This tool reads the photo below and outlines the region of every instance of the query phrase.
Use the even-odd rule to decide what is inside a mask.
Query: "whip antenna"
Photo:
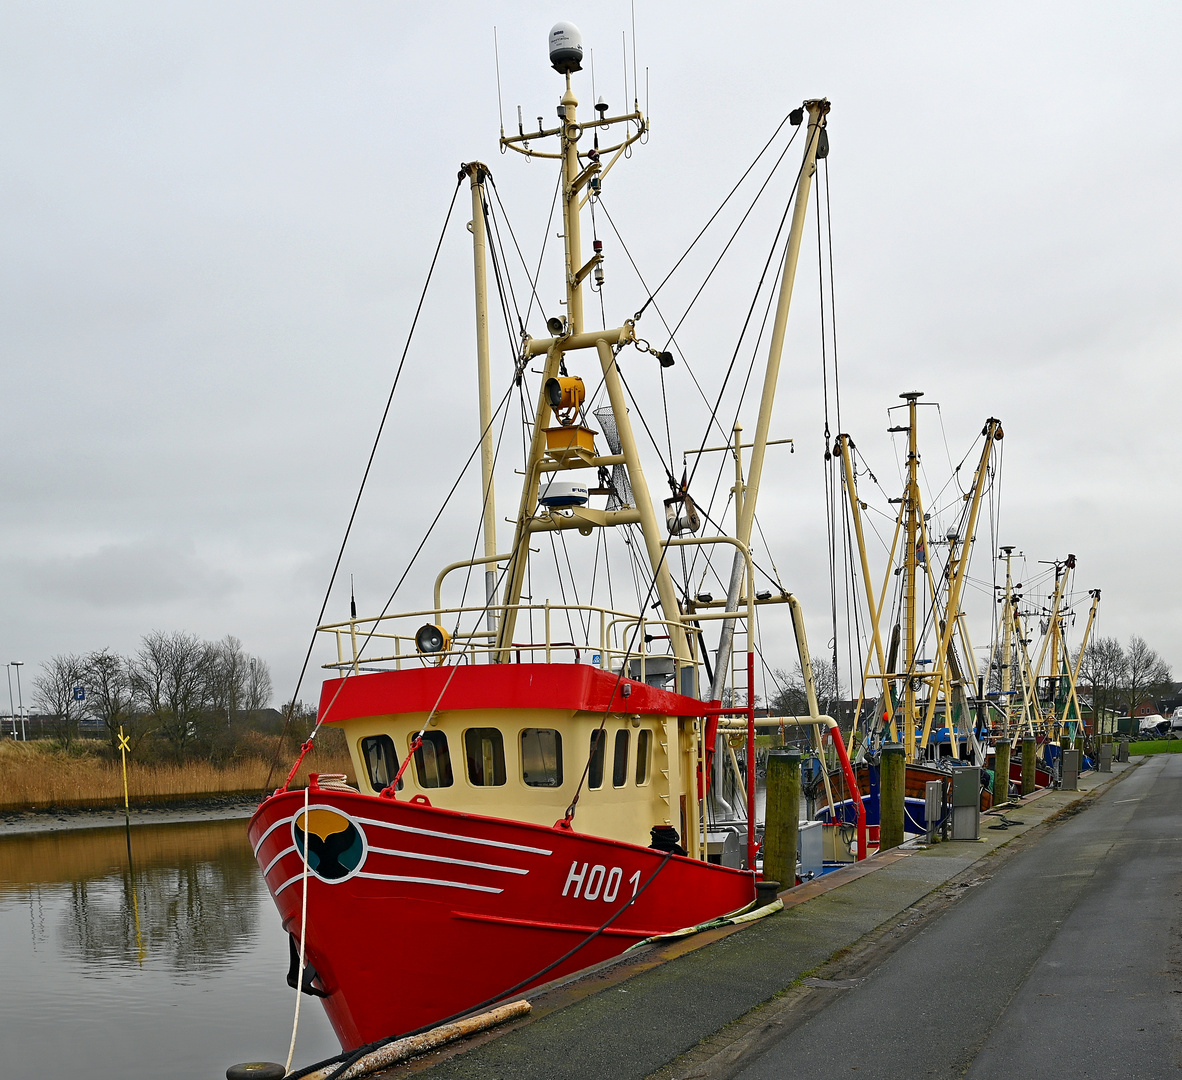
[[[631,7],[631,22],[633,37],[633,44],[632,48],[633,58],[633,75],[634,107],[638,110],[639,105],[638,96],[638,84],[637,71],[636,48],[635,9],[635,0],[632,0]]]
[[[494,57],[497,86],[498,110],[501,137],[504,138],[504,127],[501,88],[501,81],[499,67],[499,53],[497,33],[497,29],[494,25]]]

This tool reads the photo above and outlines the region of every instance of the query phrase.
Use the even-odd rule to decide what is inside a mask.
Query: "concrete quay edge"
[[[706,931],[692,937],[652,945],[528,992],[534,1011],[522,1020],[462,1041],[376,1075],[389,1078],[414,1073],[438,1080],[576,1080],[591,1075],[610,1075],[615,1080],[642,1080],[655,1074],[671,1077],[670,1064],[771,1000],[790,992],[821,966],[868,945],[888,927],[908,926],[907,913],[950,885],[972,886],[977,865],[1064,813],[1082,810],[1082,803],[1117,782],[1145,759],[1113,764],[1112,774],[1085,773],[1077,791],[1043,789],[982,816],[980,841],[949,841],[927,847],[915,841],[780,893],[785,910],[756,922]]]

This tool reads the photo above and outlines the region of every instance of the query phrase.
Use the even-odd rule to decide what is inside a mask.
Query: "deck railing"
[[[628,663],[627,676],[644,681],[655,658],[663,669],[673,660],[673,669],[660,674],[675,674],[676,668],[697,663],[697,655],[674,657],[669,647],[669,621],[657,618],[647,618],[636,613],[582,604],[553,604],[547,601],[541,604],[519,604],[517,626],[524,639],[499,647],[491,629],[456,630],[446,651],[424,654],[416,648],[416,632],[426,623],[449,629],[466,623],[480,625],[488,609],[482,606],[426,609],[322,625],[318,630],[335,638],[337,660],[322,667],[359,674],[363,671],[428,667],[443,664],[490,664],[507,651],[516,663],[581,663],[616,672]],[[691,641],[691,652],[698,652]],[[657,650],[648,646],[659,643]]]

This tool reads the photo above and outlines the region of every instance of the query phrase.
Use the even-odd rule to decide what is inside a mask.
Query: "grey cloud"
[[[148,541],[105,545],[90,553],[17,562],[17,571],[34,597],[59,599],[103,609],[155,608],[184,599],[207,601],[225,598],[234,591],[238,583],[233,575],[178,545]]]

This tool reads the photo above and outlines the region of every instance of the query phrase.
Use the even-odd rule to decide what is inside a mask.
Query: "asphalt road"
[[[753,1059],[732,1063],[725,1074],[754,1080],[855,1075],[885,1080],[947,1077],[996,1080],[1046,1076],[1139,1080],[1180,1075],[1182,1062],[1182,755],[1162,755],[1151,759],[1072,818],[1002,864],[957,904],[950,906],[853,987],[832,987],[832,1001]]]

